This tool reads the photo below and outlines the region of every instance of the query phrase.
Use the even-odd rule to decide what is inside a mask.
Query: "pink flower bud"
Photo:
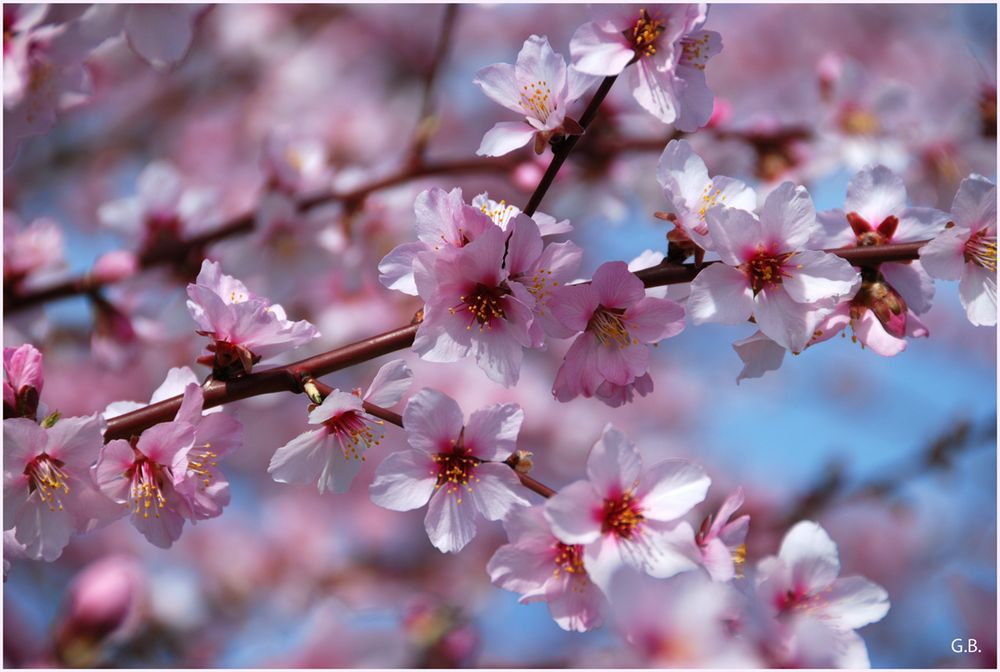
[[[144,575],[138,564],[130,556],[112,555],[92,564],[77,575],[69,589],[69,596],[62,615],[57,637],[57,646],[60,658],[68,664],[89,666],[98,660],[98,647],[110,638],[121,636],[131,629],[138,617],[145,581]]]
[[[132,276],[137,272],[139,266],[137,257],[131,252],[124,250],[116,250],[105,254],[98,258],[93,267],[92,274],[95,280],[101,283],[112,283],[120,281]]]
[[[25,344],[17,348],[4,347],[3,360],[4,379],[3,383],[4,417],[35,417],[43,384],[42,353],[30,344]]]

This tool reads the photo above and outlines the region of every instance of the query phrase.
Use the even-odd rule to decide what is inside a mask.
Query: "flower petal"
[[[376,505],[395,511],[407,511],[422,507],[427,503],[435,491],[438,470],[433,458],[421,451],[405,450],[392,453],[384,459],[376,471],[375,478],[369,489],[371,498]]]

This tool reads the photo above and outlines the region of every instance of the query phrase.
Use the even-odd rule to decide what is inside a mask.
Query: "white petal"
[[[476,508],[471,500],[461,498],[461,494],[451,494],[445,489],[441,489],[431,498],[425,520],[425,529],[432,544],[441,552],[458,552],[476,536],[475,520],[477,513]]]
[[[484,136],[476,153],[480,156],[502,156],[526,145],[532,141],[536,131],[534,127],[523,122],[498,122]]]
[[[826,299],[838,298],[851,295],[860,281],[860,275],[847,261],[832,254],[816,251],[804,251],[796,253],[789,261],[797,267],[791,271],[790,276],[783,279],[783,286],[791,299],[799,303],[813,303]]]

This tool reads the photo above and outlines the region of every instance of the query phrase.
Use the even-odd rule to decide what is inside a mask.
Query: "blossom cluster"
[[[51,561],[59,557],[73,534],[87,532],[128,514],[133,525],[153,544],[166,549],[179,537],[185,521],[194,522],[219,516],[229,501],[228,481],[219,469],[219,461],[242,445],[242,425],[236,418],[217,409],[204,410],[204,395],[191,369],[172,368],[163,384],[154,393],[150,403],[183,394],[182,402],[172,422],[157,423],[132,440],[115,439],[105,443],[103,435],[107,420],[145,405],[134,402],[115,402],[99,415],[64,418],[54,411],[39,421],[37,413],[43,383],[42,356],[32,345],[4,349],[4,462],[5,532],[12,532],[12,541],[23,556]]]

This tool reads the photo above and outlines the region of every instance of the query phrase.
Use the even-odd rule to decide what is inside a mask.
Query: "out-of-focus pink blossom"
[[[327,176],[327,161],[326,148],[320,140],[299,133],[288,127],[282,127],[269,134],[265,140],[262,158],[263,167],[267,176],[269,187],[290,194],[296,194],[308,188],[317,186]]]
[[[795,640],[805,638],[812,639],[814,645],[824,642],[831,648],[830,655],[841,664],[851,661],[868,661],[865,646],[854,630],[882,619],[889,610],[888,593],[879,586],[859,576],[839,578],[840,563],[836,545],[822,527],[812,521],[804,521],[795,525],[784,537],[778,555],[765,558],[758,563],[755,581],[757,594],[764,609],[779,621],[785,650],[796,651],[802,648]]]
[[[742,487],[732,495],[726,498],[720,507],[718,513],[705,519],[695,538],[696,543],[701,553],[702,563],[714,581],[725,582],[743,574],[741,565],[745,562],[746,549],[744,544],[749,528],[750,515],[746,515],[730,520],[735,511],[743,504],[744,498]]]
[[[191,46],[194,35],[194,24],[199,15],[204,11],[206,6],[202,4],[140,4],[123,8],[124,33],[129,45],[137,55],[158,70],[165,70],[178,63],[185,57]]]
[[[735,590],[728,585],[712,581],[703,572],[689,572],[664,580],[653,579],[624,566],[615,572],[610,584],[609,597],[616,627],[640,658],[643,664],[655,667],[704,667],[748,669],[759,667],[761,663],[748,643],[733,636],[731,625],[740,614],[739,598]]]
[[[206,189],[191,188],[185,185],[185,180],[173,165],[164,161],[150,163],[140,174],[137,183],[138,194],[104,204],[98,209],[98,218],[101,224],[126,236],[143,250],[154,247],[161,241],[173,241],[196,235],[212,223],[214,196]]]
[[[309,412],[309,423],[322,426],[299,435],[277,450],[271,459],[268,471],[277,482],[285,483],[317,481],[319,492],[345,493],[365,460],[368,449],[381,443],[383,421],[365,412],[363,401],[382,407],[390,407],[396,404],[407,390],[412,380],[412,372],[403,360],[396,359],[382,366],[364,396],[334,390]]]
[[[254,295],[238,280],[222,273],[219,263],[205,260],[195,283],[189,284],[187,307],[204,334],[214,339],[206,348],[210,354],[199,357],[200,362],[212,365],[215,374],[249,373],[254,364],[306,343],[320,335],[315,327],[305,320],[293,322],[287,319],[284,309],[278,304],[272,304],[265,298]]]
[[[710,234],[723,263],[710,265],[701,271],[692,283],[687,308],[695,325],[711,322],[738,324],[753,316],[762,332],[785,348],[799,353],[812,336],[807,317],[824,302],[852,295],[857,287],[859,276],[847,262],[831,254],[807,249],[806,245],[818,228],[812,201],[805,189],[786,182],[770,193],[765,202],[759,219],[748,211],[719,207],[708,211],[707,218]]]
[[[996,185],[980,175],[973,175],[961,182],[951,209],[954,226],[945,230],[920,250],[920,260],[932,277],[948,280],[960,280],[959,291],[961,301],[971,323],[978,326],[995,326],[997,317],[996,288],[997,244]]]
[[[389,509],[403,511],[419,508],[429,503],[424,525],[431,543],[442,552],[457,552],[476,536],[476,519],[501,520],[516,505],[528,506],[528,501],[517,492],[521,487],[514,470],[502,462],[513,452],[524,414],[516,404],[498,404],[475,411],[464,426],[462,411],[453,399],[435,390],[425,388],[410,398],[403,415],[408,442],[413,449],[392,453],[378,467],[375,480],[370,487],[372,502]]]
[[[5,347],[3,353],[3,370],[4,374],[3,387],[4,418],[13,417],[25,417],[35,420],[44,383],[42,353],[29,343],[16,348]]]
[[[63,235],[61,229],[53,220],[46,218],[35,219],[30,225],[25,226],[18,216],[10,211],[5,211],[3,244],[4,252],[4,282],[16,286],[27,279],[35,280],[30,276],[39,276],[47,271],[53,271],[63,267]]]
[[[608,262],[598,268],[590,284],[570,285],[557,291],[552,301],[552,313],[564,336],[580,333],[568,351],[556,376],[553,393],[559,401],[568,401],[580,395],[587,397],[598,396],[612,403],[630,396],[629,391],[620,389],[634,384],[649,371],[649,350],[647,345],[678,334],[683,328],[684,309],[673,301],[646,296],[642,281],[629,272],[624,262]],[[652,385],[644,380],[640,384],[640,394]],[[606,382],[615,387],[606,387],[599,395],[599,391]]]
[[[617,75],[634,63],[629,73],[628,84],[641,106],[665,123],[673,123],[679,130],[691,132],[708,123],[713,107],[713,94],[707,87],[704,70],[709,59],[722,51],[722,40],[717,32],[700,30],[707,17],[707,4],[676,4],[672,5],[595,5],[591,10],[593,21],[580,27],[573,36],[570,47],[575,67],[582,72],[602,76]]]
[[[68,590],[68,598],[59,619],[56,637],[56,645],[63,660],[70,665],[91,666],[99,659],[100,647],[128,634],[137,625],[144,599],[145,575],[140,565],[131,556],[109,555],[87,567],[75,577]]]
[[[119,282],[134,275],[139,269],[139,260],[133,252],[126,250],[115,250],[102,255],[95,261],[91,274],[96,282],[108,284]]]
[[[696,567],[698,555],[691,526],[679,519],[704,498],[711,481],[702,468],[685,460],[670,459],[645,467],[638,450],[625,435],[609,424],[589,454],[587,462],[587,480],[577,481],[563,488],[545,504],[545,515],[556,537],[565,544],[583,545],[583,564],[592,581],[607,593],[612,576],[619,567],[627,565],[657,578],[665,578]]]
[[[713,250],[713,245],[706,220],[706,213],[711,207],[722,206],[753,212],[757,206],[757,198],[755,192],[741,181],[723,176],[709,177],[704,161],[694,152],[689,142],[683,139],[670,141],[661,156],[657,170],[657,178],[668,203],[669,212],[674,216],[671,221],[689,238],[705,250]]]
[[[541,154],[550,139],[559,135],[579,135],[583,130],[576,121],[566,116],[569,105],[582,96],[593,79],[566,65],[563,57],[553,51],[546,36],[531,35],[525,42],[514,65],[499,63],[488,66],[478,72],[474,81],[492,100],[526,118],[521,122],[498,122],[484,137],[476,154],[490,156],[504,155],[533,141],[535,152]]]
[[[100,419],[96,416],[60,419],[50,427],[43,427],[26,418],[4,419],[4,530],[15,530],[15,537],[31,558],[52,561],[58,558],[74,533],[85,531],[94,520],[105,515],[107,511],[99,506],[101,497],[94,490],[89,470],[102,445]]]
[[[548,603],[550,613],[558,625],[565,630],[582,632],[601,626],[605,599],[600,590],[590,581],[583,563],[583,546],[563,543],[554,535],[541,506],[515,508],[503,521],[509,542],[498,549],[486,566],[493,583],[505,589],[522,594],[519,603],[543,601]]]

